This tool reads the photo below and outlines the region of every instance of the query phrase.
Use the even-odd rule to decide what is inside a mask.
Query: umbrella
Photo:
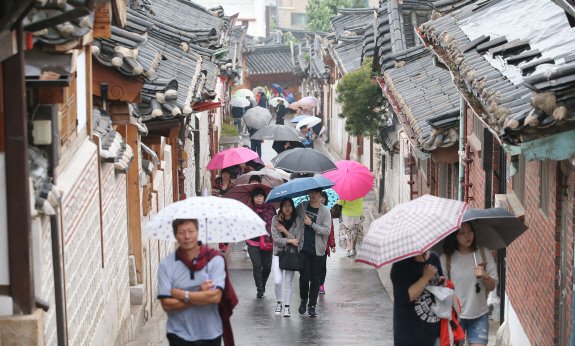
[[[269,103],[271,106],[276,107],[278,106],[280,100],[282,100],[284,102],[284,106],[288,107],[289,106],[289,102],[283,98],[279,97],[275,97],[270,100]]]
[[[311,109],[315,108],[311,105],[306,103],[299,101],[289,104],[288,108],[295,110],[297,110],[298,107],[300,107],[305,110],[306,109]]]
[[[260,129],[250,137],[250,139],[257,140],[265,140],[288,141],[301,141],[306,139],[300,132],[289,126],[283,125],[272,125],[270,126],[266,126]]]
[[[360,198],[365,197],[370,190],[372,190],[374,177],[367,167],[355,161],[342,160],[335,163],[338,169],[322,174],[327,178],[331,180],[336,184],[333,189],[338,193],[341,199],[351,201]]]
[[[307,116],[307,117],[303,119],[297,123],[296,128],[299,129],[303,126],[305,125],[306,126],[309,128],[314,126],[318,124],[322,121],[319,117],[311,116]]]
[[[495,250],[507,247],[517,238],[529,228],[520,220],[516,216],[501,208],[479,209],[471,208],[464,212],[462,222],[469,222],[474,230],[477,244],[485,247],[491,250]],[[443,253],[443,245],[444,241],[442,240],[431,249],[439,253]]]
[[[264,168],[260,171],[253,171],[242,175],[236,179],[236,184],[249,184],[249,180],[252,176],[256,175],[260,177],[262,184],[273,188],[280,185],[284,183],[283,179],[278,176],[273,169]]]
[[[250,101],[249,101],[244,97],[235,97],[230,101],[230,105],[234,107],[244,108],[249,106],[250,105],[251,105]]]
[[[248,207],[240,202],[232,199],[211,197],[193,197],[171,204],[163,209],[144,226],[150,237],[165,240],[176,240],[173,234],[172,221],[176,219],[199,219],[199,230],[198,239],[213,243],[226,242],[235,242],[267,234],[264,221]]]
[[[228,198],[234,199],[239,201],[246,205],[251,204],[250,197],[250,192],[257,188],[262,188],[265,192],[267,196],[272,189],[272,187],[262,184],[243,184],[241,185],[237,185],[224,194],[223,197]]]
[[[322,176],[318,176],[316,177],[302,178],[294,179],[289,182],[276,187],[270,192],[266,200],[266,203],[273,202],[277,202],[284,198],[291,198],[300,197],[308,192],[307,190],[319,188],[326,189],[331,187],[335,184],[328,179]]]
[[[280,154],[286,150],[285,145],[288,141],[275,141],[272,145],[272,149],[276,151],[279,155]],[[302,142],[298,141],[290,141],[289,140],[291,148],[289,149],[298,148],[305,148],[304,144]]]
[[[468,204],[460,201],[441,198],[429,195],[425,195],[414,200],[398,205],[381,217],[373,222],[358,251],[356,262],[366,263],[379,268],[386,264],[422,254],[450,233],[459,228],[464,212],[467,208]]]
[[[265,88],[261,86],[257,86],[256,88],[252,89],[252,91],[254,95],[260,92],[261,91],[263,91],[266,95],[267,93],[267,92]]]
[[[338,168],[327,155],[317,150],[306,148],[297,148],[285,151],[272,159],[271,162],[275,168],[279,168],[294,173],[324,173]]]
[[[282,87],[278,84],[272,84],[272,87],[279,93],[277,94],[282,94],[282,92],[285,96],[285,92]]]
[[[259,171],[261,169],[265,167],[265,165],[263,161],[259,157],[247,162],[246,161],[246,165],[251,167],[254,168],[255,171]]]
[[[243,147],[237,148],[231,148],[223,151],[217,154],[211,159],[206,168],[208,170],[222,169],[228,167],[253,160],[259,157],[258,154],[251,150]]]
[[[291,122],[292,123],[298,123],[304,119],[311,117],[311,115],[299,115],[295,117],[294,118]]]
[[[251,90],[247,89],[239,89],[234,93],[234,97],[235,96],[245,97],[248,96],[252,98],[254,97],[254,93]]]
[[[339,195],[332,189],[327,189],[323,191],[326,192],[328,196],[328,202],[326,206],[330,209],[336,204],[339,198]],[[305,195],[307,196],[298,197],[293,199],[294,203],[295,207],[296,206],[302,202],[307,201],[309,201],[309,195]]]
[[[245,113],[244,118],[246,125],[250,127],[255,129],[259,129],[268,125],[272,118],[270,111],[262,107],[257,106],[247,110]]]
[[[318,99],[312,96],[308,96],[299,100],[298,102],[302,102],[310,105],[314,107],[316,107],[318,102]]]

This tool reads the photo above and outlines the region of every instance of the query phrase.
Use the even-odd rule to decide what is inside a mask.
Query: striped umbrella
[[[422,254],[449,234],[460,227],[463,215],[469,204],[460,201],[436,197],[429,195],[425,195],[417,199],[399,205],[372,223],[368,233],[358,251],[356,262],[366,263],[379,268],[383,265],[399,261],[406,258]]]

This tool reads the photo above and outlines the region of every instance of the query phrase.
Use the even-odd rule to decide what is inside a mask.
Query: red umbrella
[[[227,192],[223,197],[237,200],[247,205],[251,205],[251,199],[250,194],[254,189],[258,188],[262,188],[265,192],[267,196],[273,188],[263,184],[240,184],[242,185],[237,185]],[[279,208],[279,203],[271,203],[274,208]]]
[[[225,150],[217,154],[213,157],[205,169],[209,170],[222,169],[228,167],[253,160],[259,157],[257,153],[249,149],[242,147],[238,148],[233,148]]]
[[[373,176],[367,167],[355,161],[342,160],[335,163],[338,169],[324,173],[323,176],[334,182],[336,184],[331,188],[335,190],[342,200],[352,201],[356,199],[365,197],[372,188],[373,186]]]

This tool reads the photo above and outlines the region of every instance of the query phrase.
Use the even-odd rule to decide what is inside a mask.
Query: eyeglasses
[[[476,283],[475,287],[476,293],[480,293],[481,289],[480,285],[478,284],[480,283]]]

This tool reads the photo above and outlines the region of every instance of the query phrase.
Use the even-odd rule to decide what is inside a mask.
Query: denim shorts
[[[468,342],[470,344],[488,344],[489,324],[489,320],[487,312],[486,314],[477,318],[473,319],[460,319],[460,325],[463,330],[467,336]]]

